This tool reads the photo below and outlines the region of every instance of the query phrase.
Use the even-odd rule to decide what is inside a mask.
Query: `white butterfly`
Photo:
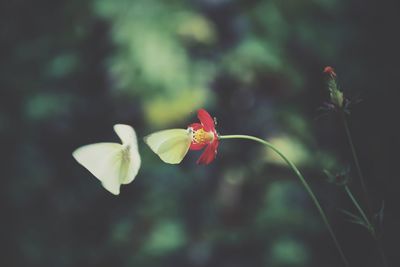
[[[172,129],[168,130],[159,131],[149,135],[144,138],[145,143],[149,145],[149,146],[164,162],[172,164],[177,164],[181,162],[189,150],[192,139],[192,134],[190,130],[184,129]]]
[[[72,155],[80,164],[88,170],[98,179],[102,182],[103,187],[114,195],[118,195],[120,192],[120,184],[128,184],[132,182],[136,176],[139,170],[141,162],[140,155],[138,151],[137,139],[135,131],[131,126],[122,124],[114,124],[114,130],[122,141],[122,144],[114,143],[97,143],[83,146],[75,150]]]

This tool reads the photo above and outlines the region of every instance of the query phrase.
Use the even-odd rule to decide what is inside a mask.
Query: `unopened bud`
[[[329,79],[328,84],[330,95],[330,99],[331,103],[340,109],[344,107],[344,99],[343,92],[339,90],[339,89],[336,82],[336,76],[337,76],[334,70],[331,66],[328,66],[324,68],[324,73],[328,74],[329,75]]]
[[[336,74],[333,68],[334,67],[328,66],[325,67],[323,72],[329,75],[333,78],[336,77]]]
[[[331,102],[336,106],[340,108],[342,108],[344,104],[344,101],[343,92],[342,92],[336,88],[338,87],[334,88],[335,89],[330,90],[330,94]]]

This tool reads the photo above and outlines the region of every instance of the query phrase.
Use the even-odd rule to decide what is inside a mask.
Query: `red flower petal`
[[[332,77],[336,77],[336,72],[335,74],[334,68],[331,67],[331,66],[327,66],[325,67],[323,72],[331,76]]]
[[[198,118],[204,127],[204,130],[207,131],[215,130],[215,128],[214,121],[210,115],[207,111],[203,109],[199,109],[197,114]]]
[[[206,165],[210,163],[214,160],[216,155],[219,142],[220,141],[216,140],[215,141],[209,144],[204,151],[200,157],[197,162],[197,164],[206,164]]]
[[[203,125],[199,123],[193,123],[189,125],[188,128],[191,127],[189,128],[194,128],[192,129],[196,131],[198,130],[204,127],[203,126]]]
[[[207,144],[201,144],[195,143],[191,143],[190,148],[188,149],[193,150],[200,150],[204,148]]]

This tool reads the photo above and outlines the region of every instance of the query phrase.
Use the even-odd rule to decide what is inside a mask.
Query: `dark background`
[[[356,212],[341,188],[327,182],[322,169],[344,169],[351,165],[352,188],[357,196],[361,196],[358,181],[342,126],[335,115],[319,117],[318,109],[328,98],[325,76],[322,71],[327,64],[335,67],[341,87],[349,99],[361,98],[362,102],[353,107],[349,122],[375,211],[379,210],[384,199],[383,243],[391,266],[398,266],[399,214],[398,130],[399,50],[399,8],[394,1],[352,0],[250,0],[133,1],[93,0],[0,1],[0,132],[2,144],[1,169],[3,183],[0,189],[1,221],[1,249],[0,262],[2,266],[214,266],[218,267],[255,266],[343,266],[330,238],[312,202],[295,176],[274,154],[255,143],[230,140],[221,143],[217,159],[209,166],[195,165],[199,153],[190,152],[181,165],[165,165],[140,139],[148,133],[166,128],[183,127],[196,120],[195,111],[202,106],[218,119],[218,131],[222,134],[252,134],[270,140],[283,150],[303,172],[323,204],[352,266],[381,266],[375,245],[365,229],[348,222],[340,209]],[[122,189],[121,195],[116,197],[105,191],[94,177],[72,159],[71,152],[81,145],[102,141],[118,141],[111,128],[114,123],[126,123],[134,126],[139,136],[142,167],[135,181]]]

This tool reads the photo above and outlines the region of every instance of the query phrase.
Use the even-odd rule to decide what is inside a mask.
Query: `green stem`
[[[375,238],[375,231],[373,226],[369,220],[365,213],[354,196],[350,190],[350,189],[346,184],[345,189],[345,190],[351,200],[357,209],[364,220],[367,224],[369,230],[374,238]]]
[[[371,219],[372,217],[373,219],[373,213],[372,208],[369,197],[368,191],[366,186],[364,177],[360,166],[358,157],[355,148],[350,130],[345,114],[342,111],[341,118],[343,122],[346,134],[352,154],[353,158],[357,171],[360,181],[363,193],[365,203],[367,204],[368,211]],[[381,239],[381,237],[377,236],[377,234],[371,223],[367,220],[372,228],[372,234],[374,238],[377,242],[378,249],[382,258],[383,266],[388,266],[387,263],[386,255],[385,255]],[[353,201],[354,204],[359,207],[357,201]],[[363,218],[364,216],[366,217],[364,212]]]
[[[246,139],[258,142],[266,146],[271,149],[281,157],[291,168],[300,180],[303,185],[313,201],[319,212],[333,240],[342,259],[346,266],[350,266],[334,233],[325,213],[321,206],[319,202],[309,185],[303,176],[293,162],[288,159],[283,153],[270,143],[262,139],[256,137],[245,135],[226,135],[224,136],[219,136],[219,140],[228,139]]]
[[[378,249],[380,253],[382,259],[383,265],[384,267],[388,267],[388,265],[385,252],[384,251],[382,242],[381,237],[377,237],[377,243]]]
[[[382,260],[383,266],[386,267],[388,266],[386,256],[383,247],[381,239],[382,238],[378,236],[376,231],[373,225],[369,220],[365,213],[354,196],[351,192],[350,188],[346,185],[345,190],[351,200],[357,209],[364,220],[367,224],[368,228],[371,233],[372,237],[376,240],[378,249]]]
[[[352,137],[347,120],[345,116],[345,114],[342,114],[341,118],[343,122],[346,134],[349,144],[353,158],[356,168],[358,176],[360,180],[361,185],[364,196],[364,200],[367,205],[370,217],[372,218],[372,210],[371,205],[369,200],[369,196],[365,182],[365,180],[360,166],[358,157],[355,148]]]

